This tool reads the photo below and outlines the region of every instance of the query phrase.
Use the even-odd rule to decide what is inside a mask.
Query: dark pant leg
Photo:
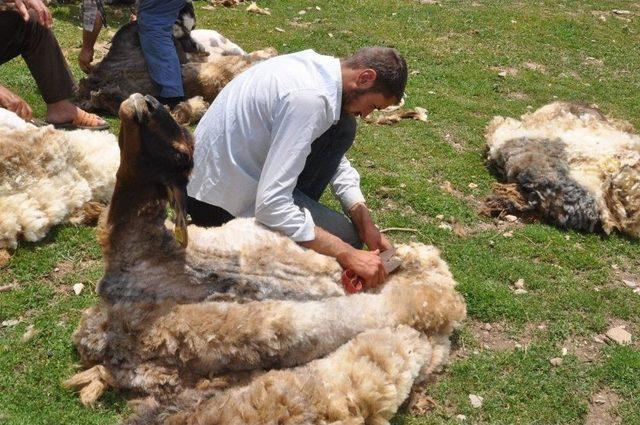
[[[296,189],[293,193],[294,203],[300,207],[307,208],[313,217],[315,224],[347,243],[358,249],[362,249],[363,244],[353,223],[348,217],[317,202],[335,174],[342,158],[354,142],[356,130],[356,121],[352,115],[343,114],[338,122],[313,142],[303,170],[298,179]]]
[[[363,243],[353,222],[345,215],[327,207],[319,202],[308,197],[297,189],[293,191],[294,203],[301,208],[306,208],[310,213],[316,226],[318,226],[357,249],[363,249]]]
[[[187,210],[193,224],[203,227],[217,227],[222,225],[235,218],[235,217],[222,208],[203,202],[191,197],[188,197],[187,202]]]
[[[14,11],[1,11],[0,16],[0,63],[4,63],[18,55],[22,55],[30,70],[38,86],[44,101],[49,104],[74,97],[75,84],[71,73],[67,65],[59,45],[52,31],[41,25],[37,21],[35,14],[31,13],[31,18],[28,22],[24,21],[20,14]]]
[[[310,153],[306,160],[304,168],[298,178],[296,188],[313,200],[318,201],[326,188],[335,174],[341,159],[354,142],[356,130],[356,122],[353,115],[343,114],[338,122],[330,128],[312,143]]]

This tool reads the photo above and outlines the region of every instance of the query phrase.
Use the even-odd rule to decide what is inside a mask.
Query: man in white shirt
[[[367,286],[374,286],[386,279],[386,272],[378,253],[392,247],[375,225],[364,202],[359,176],[344,155],[354,141],[356,126],[355,115],[366,116],[375,109],[382,109],[399,102],[404,92],[407,76],[406,63],[394,48],[368,47],[344,59],[321,55],[311,50],[275,57],[252,67],[235,78],[221,91],[195,130],[195,165],[188,188],[190,213],[194,223],[205,226],[220,225],[235,217],[254,217],[269,228],[283,233],[303,246],[336,258],[343,268],[352,270],[362,278]],[[318,203],[322,193],[328,185],[351,219]],[[360,250],[364,241],[370,251]]]

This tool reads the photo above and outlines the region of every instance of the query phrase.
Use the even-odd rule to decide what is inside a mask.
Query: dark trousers
[[[33,12],[29,21],[25,22],[19,13],[12,11],[0,11],[0,64],[4,63],[21,54],[37,84],[44,101],[49,104],[74,97],[75,84],[71,73],[67,65],[59,45],[52,31],[37,23],[37,16]]]
[[[318,202],[322,194],[335,174],[341,159],[354,142],[356,130],[356,122],[354,116],[343,114],[338,122],[330,128],[311,144],[311,151],[306,160],[305,165],[298,179],[296,187],[293,193],[294,203],[309,210],[316,224],[331,233],[339,237],[348,243],[358,248],[362,248],[362,243],[352,222],[345,216],[322,205]],[[232,215],[222,208],[199,201],[189,196],[188,201],[188,210],[194,224],[205,227],[219,226],[233,219]]]

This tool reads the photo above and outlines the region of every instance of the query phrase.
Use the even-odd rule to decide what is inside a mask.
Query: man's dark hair
[[[394,97],[399,101],[403,98],[407,80],[407,66],[405,60],[396,49],[384,47],[366,47],[359,50],[351,56],[343,59],[343,64],[350,69],[364,69],[369,68],[375,70],[377,75],[372,91],[382,93],[386,96],[390,96]]]

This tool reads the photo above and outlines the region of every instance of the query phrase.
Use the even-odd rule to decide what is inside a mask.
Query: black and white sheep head
[[[119,112],[121,123],[119,142],[121,153],[121,165],[118,171],[118,180],[133,182],[151,187],[161,185],[166,189],[169,200],[176,216],[175,236],[178,241],[186,247],[187,241],[186,201],[187,197],[186,187],[193,164],[194,141],[188,129],[176,123],[165,107],[150,95],[144,96],[136,92],[121,104]]]
[[[172,34],[175,39],[179,39],[190,36],[190,32],[194,29],[196,24],[196,20],[195,11],[191,0],[188,0],[180,11],[177,19],[172,28]]]

